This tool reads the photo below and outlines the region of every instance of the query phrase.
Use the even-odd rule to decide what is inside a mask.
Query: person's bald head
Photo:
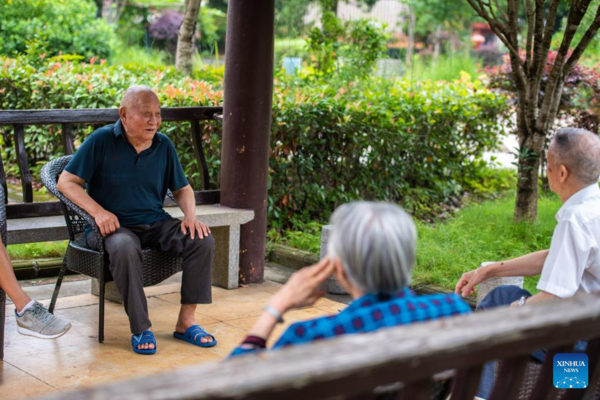
[[[122,98],[119,113],[127,138],[134,146],[138,145],[142,148],[150,144],[159,128],[162,120],[161,117],[160,103],[157,95],[152,89],[146,86],[138,85],[129,88],[124,94]]]
[[[123,95],[122,100],[121,98],[120,108],[126,108],[130,110],[138,110],[142,104],[150,103],[155,102],[160,104],[158,97],[154,91],[150,87],[143,85],[136,85],[128,88]]]
[[[572,176],[583,186],[587,186],[598,182],[600,177],[600,138],[595,134],[584,129],[570,128],[561,128],[555,135],[551,141],[549,148],[549,153],[555,166],[564,165]]]

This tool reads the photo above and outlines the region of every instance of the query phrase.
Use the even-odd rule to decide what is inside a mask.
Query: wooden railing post
[[[63,148],[65,155],[72,155],[74,152],[73,140],[72,135],[72,125],[68,124],[62,124],[62,140]]]
[[[196,158],[201,169],[202,175],[203,190],[209,190],[209,173],[205,155],[203,147],[202,132],[200,125],[200,121],[196,119],[191,121],[192,128],[192,133],[193,145]]]
[[[33,203],[33,192],[31,175],[28,167],[28,163],[25,144],[24,129],[24,125],[20,124],[14,124],[14,133],[15,147],[17,154],[17,158],[20,170],[23,195],[23,202],[28,203]]]
[[[6,177],[5,171],[3,165],[1,154],[0,155],[0,185],[3,187],[4,191],[4,198],[0,199],[1,202],[2,200],[5,204],[8,203],[8,191]]]

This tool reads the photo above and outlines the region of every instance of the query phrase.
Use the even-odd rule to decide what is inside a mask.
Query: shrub
[[[83,55],[87,60],[93,57],[104,58],[109,57],[111,50],[111,44],[114,39],[114,34],[112,30],[104,20],[96,18],[97,8],[92,0],[14,0],[0,2],[0,13],[2,20],[0,26],[0,48],[3,54],[11,55],[26,52],[29,40],[33,40],[36,46],[49,56],[63,53]]]
[[[289,228],[292,215],[305,221],[326,218],[339,204],[358,199],[386,200],[400,203],[416,216],[427,216],[439,210],[439,205],[475,187],[469,182],[478,182],[482,170],[479,158],[486,149],[494,148],[503,122],[497,117],[504,110],[505,98],[485,88],[481,82],[472,82],[465,76],[462,80],[449,83],[425,81],[417,83],[403,80],[395,81],[372,78],[340,88],[325,84],[291,88],[285,81],[275,93],[271,146],[270,171],[271,181],[269,210],[272,222]]]
[[[503,122],[497,117],[504,108],[504,97],[487,89],[478,81],[473,82],[466,74],[462,80],[448,83],[424,81],[417,83],[371,78],[336,85],[289,78],[280,78],[275,86],[272,121],[268,210],[271,226],[290,228],[296,222],[326,219],[337,205],[356,199],[375,199],[399,202],[416,216],[428,216],[439,211],[442,203],[455,202],[466,191],[483,192],[494,185],[480,157],[484,151],[495,146]],[[132,84],[146,84],[157,89],[164,107],[220,105],[222,101],[222,69],[196,70],[194,78],[185,78],[171,67],[152,69],[70,61],[67,57],[37,60],[38,67],[33,67],[31,57],[0,58],[0,108],[5,109],[116,108],[124,90]],[[26,145],[33,171],[50,158],[61,154],[60,126],[28,127]],[[189,123],[164,123],[161,129],[174,141],[192,187],[200,188],[199,168],[193,154]],[[217,121],[205,121],[202,128],[212,187],[218,187],[222,128]],[[13,132],[5,129],[0,139],[9,173],[16,173],[14,151],[9,144]],[[74,130],[77,143],[81,142],[93,129],[87,127]]]
[[[376,64],[378,59],[382,58],[387,52],[386,44],[388,35],[384,32],[384,26],[377,22],[366,19],[362,19],[344,22],[332,12],[324,12],[322,19],[323,29],[315,28],[310,30],[306,45],[311,57],[311,65],[310,72],[316,78],[320,77],[329,79],[337,77],[344,81],[367,77],[372,71]]]

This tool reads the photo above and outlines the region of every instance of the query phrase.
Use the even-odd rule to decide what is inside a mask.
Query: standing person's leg
[[[517,286],[511,285],[507,285],[505,286],[499,286],[490,292],[477,307],[476,311],[505,306],[510,306],[513,302],[518,300],[523,296],[531,297],[529,292]],[[489,399],[493,389],[495,381],[495,362],[491,361],[484,365],[481,375],[480,385],[476,396],[483,399]]]
[[[25,335],[49,339],[61,336],[71,328],[71,324],[49,313],[49,311],[39,303],[31,299],[22,289],[17,280],[6,249],[0,241],[0,286],[6,293],[15,305],[15,314],[18,332]]]
[[[137,335],[151,329],[151,323],[148,314],[147,302],[143,288],[142,248],[139,237],[129,229],[122,227],[104,239],[104,246],[109,258],[109,269],[123,301],[124,308],[129,318],[131,333]],[[89,246],[93,248],[99,248],[95,235],[89,234],[86,238]],[[146,343],[138,345],[137,349],[154,349],[154,345]]]
[[[198,304],[210,304],[212,300],[211,286],[212,264],[214,253],[214,238],[211,234],[201,239],[197,235],[193,240],[190,235],[181,233],[181,221],[176,219],[170,219],[154,224],[147,233],[141,236],[143,245],[157,248],[174,256],[183,258],[182,265],[183,271],[181,293],[181,307],[176,328],[176,332],[182,335],[191,328],[197,326],[195,319],[195,311]],[[195,341],[199,340],[202,344],[211,343],[214,338],[210,335],[193,328]]]
[[[0,286],[6,293],[15,305],[17,311],[22,311],[32,300],[22,289],[15,276],[13,268],[10,262],[9,256],[7,251],[3,244],[0,241]]]

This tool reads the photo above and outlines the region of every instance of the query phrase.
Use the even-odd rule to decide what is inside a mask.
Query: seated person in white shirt
[[[550,249],[536,252],[513,259],[483,266],[463,274],[456,286],[455,291],[464,297],[474,292],[474,286],[491,277],[524,276],[532,276],[541,275],[537,288],[541,291],[533,296],[528,292],[516,286],[501,286],[490,292],[481,303],[477,309],[485,309],[500,306],[522,306],[558,298],[567,298],[581,292],[590,293],[600,291],[600,190],[598,184],[600,173],[600,137],[583,129],[563,128],[558,131],[551,141],[547,156],[547,174],[550,187],[560,198],[563,205],[555,216],[558,222],[553,234]],[[485,399],[489,397],[493,384],[493,368],[490,381],[486,388],[485,367],[478,396]],[[539,361],[544,360],[544,350],[533,352],[532,357]]]

